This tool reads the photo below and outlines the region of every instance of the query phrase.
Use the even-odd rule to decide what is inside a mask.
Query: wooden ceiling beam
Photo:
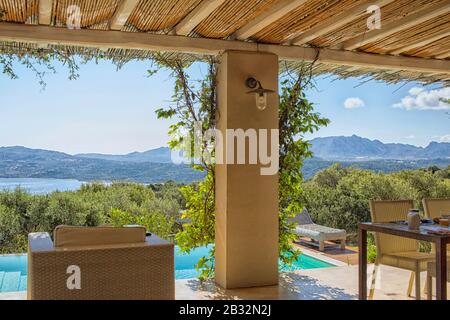
[[[38,21],[40,25],[50,25],[51,21],[52,10],[53,0],[39,0],[39,12]]]
[[[204,0],[194,9],[173,28],[173,34],[186,36],[215,10],[226,0]]]
[[[281,60],[294,61],[317,61],[322,63],[369,68],[388,70],[401,70],[428,73],[441,73],[450,74],[450,61],[444,60],[418,58],[372,54],[331,49],[319,49],[296,46],[287,46],[267,44],[262,44],[233,40],[225,40],[179,36],[157,34],[99,30],[58,28],[54,27],[7,23],[3,22],[0,26],[0,41],[11,41],[42,44],[69,45],[85,47],[106,48],[131,49],[177,52],[216,55],[227,50],[236,50],[257,52],[259,51],[272,53],[278,55]]]
[[[285,15],[308,1],[309,0],[284,0],[279,3],[273,7],[266,11],[234,33],[230,38],[233,39],[244,40],[249,38],[257,33],[274,22],[280,19]]]
[[[295,35],[291,35],[285,42],[292,45],[300,45],[305,44],[317,38],[341,27],[365,15],[368,15],[367,8],[372,5],[376,5],[380,7],[384,6],[394,1],[395,0],[368,0],[360,4],[349,10],[347,10],[342,13],[325,20],[325,21],[319,23],[307,31]]]
[[[389,54],[397,55],[417,48],[423,47],[436,41],[446,37],[450,35],[450,30],[447,31],[443,32],[442,32],[432,37],[427,38],[420,41],[413,42],[407,45],[397,49],[390,51]]]
[[[140,0],[122,0],[117,9],[114,15],[111,19],[110,24],[110,29],[113,30],[121,30],[127,21],[129,17],[135,8],[138,4]]]
[[[450,50],[447,51],[442,53],[441,53],[435,56],[434,58],[439,59],[445,59],[449,57],[450,57]]]
[[[353,50],[369,43],[375,42],[403,30],[414,26],[444,14],[450,11],[450,0],[447,0],[442,3],[424,9],[405,17],[382,26],[381,29],[373,30],[348,40],[343,43],[343,48],[346,50]]]
[[[318,57],[317,56],[317,50],[313,48],[294,46],[266,45],[259,44],[258,49],[261,51],[267,51],[278,55],[281,60],[294,61],[313,61],[317,58],[317,61],[328,64],[351,66],[356,67],[396,71],[407,71],[427,73],[436,72],[450,74],[450,61],[444,60],[430,59],[410,57],[383,55],[332,49],[320,49]]]

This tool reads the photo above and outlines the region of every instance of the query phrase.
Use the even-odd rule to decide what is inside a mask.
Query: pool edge
[[[326,257],[324,253],[321,253],[308,249],[301,247],[303,248],[297,248],[304,254],[309,256],[327,263],[332,264],[332,268],[333,266],[337,267],[348,266],[348,264],[344,262],[331,258],[327,256]]]

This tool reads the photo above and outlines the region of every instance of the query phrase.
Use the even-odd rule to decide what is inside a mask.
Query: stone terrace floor
[[[200,283],[197,279],[176,280],[176,299],[191,300],[200,299],[257,299],[316,300],[348,300],[357,299],[358,289],[358,283],[357,248],[348,247],[345,251],[340,250],[338,246],[330,244],[322,254],[307,242],[298,243],[300,249],[304,252],[315,257],[334,263],[336,267],[303,270],[281,273],[278,287],[274,286],[229,290],[224,290],[218,287],[212,282]],[[379,300],[392,300],[407,299],[406,293],[410,272],[405,270],[382,265],[377,278],[377,284],[374,299]],[[0,293],[0,299],[26,299],[26,292]],[[425,283],[425,272],[422,272],[422,289]],[[372,271],[373,265],[368,265],[368,274]],[[422,290],[422,300],[427,298]]]
[[[316,269],[302,270],[280,274],[280,282],[279,286],[275,286],[254,288],[233,290],[224,290],[216,287],[213,283],[209,283],[202,285],[195,279],[187,280],[180,280],[176,281],[176,299],[274,299],[297,300],[346,300],[357,299],[358,277],[358,266],[356,265],[320,269]],[[381,266],[376,289],[374,299],[379,300],[400,300],[407,299],[406,292],[410,272],[401,269],[385,266]],[[422,288],[424,287],[425,279],[425,272],[422,275]],[[371,271],[372,265],[369,265],[367,270]],[[426,299],[426,295],[422,293],[422,299]]]
[[[184,299],[188,300],[203,299],[258,299],[315,300],[342,300],[357,299],[357,283],[358,265],[302,270],[280,274],[280,284],[276,286],[230,290],[224,290],[209,282],[202,285],[197,279],[176,280],[176,299]],[[409,272],[404,270],[390,267],[382,266],[379,275],[375,296],[375,300],[390,300],[407,299],[406,292],[409,276]],[[0,299],[26,299],[26,292],[0,294]],[[426,274],[422,273],[422,286],[423,288]],[[371,265],[367,266],[370,272]],[[424,293],[421,298],[425,299]]]

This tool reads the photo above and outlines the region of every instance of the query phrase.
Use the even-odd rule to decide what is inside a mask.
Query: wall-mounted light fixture
[[[276,91],[265,89],[264,89],[259,81],[252,77],[248,77],[246,81],[246,86],[251,89],[254,89],[247,92],[249,94],[253,94],[255,95],[256,105],[257,109],[262,111],[263,110],[267,107],[267,97],[268,93],[272,93]]]

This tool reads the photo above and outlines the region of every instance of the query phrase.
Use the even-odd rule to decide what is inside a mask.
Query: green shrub
[[[376,247],[374,238],[373,234],[369,233],[367,239],[367,262],[370,263],[374,263],[376,259],[377,255]]]
[[[57,225],[97,226],[106,223],[111,223],[118,226],[126,224],[142,224],[151,232],[165,239],[173,239],[175,234],[179,229],[180,212],[185,208],[179,185],[172,182],[167,185],[159,185],[157,193],[153,191],[154,187],[133,183],[115,183],[108,185],[99,183],[85,184],[78,191],[70,192],[56,192],[46,195],[32,195],[21,189],[0,192],[0,253],[7,253],[25,252],[27,248],[27,234],[31,232],[52,232]]]
[[[313,219],[317,223],[336,228],[345,229],[350,235],[350,240],[356,240],[357,226],[359,222],[371,220],[370,216],[369,203],[370,199],[379,200],[389,200],[410,199],[414,200],[416,208],[422,209],[421,199],[425,197],[450,197],[450,180],[438,171],[420,170],[411,170],[388,174],[376,173],[371,171],[351,168],[343,168],[339,165],[334,165],[318,173],[310,180],[304,183],[302,198]]]
[[[22,225],[20,217],[14,210],[0,203],[0,247],[2,253],[7,253],[7,249],[12,241],[13,242],[16,235],[21,233]]]

